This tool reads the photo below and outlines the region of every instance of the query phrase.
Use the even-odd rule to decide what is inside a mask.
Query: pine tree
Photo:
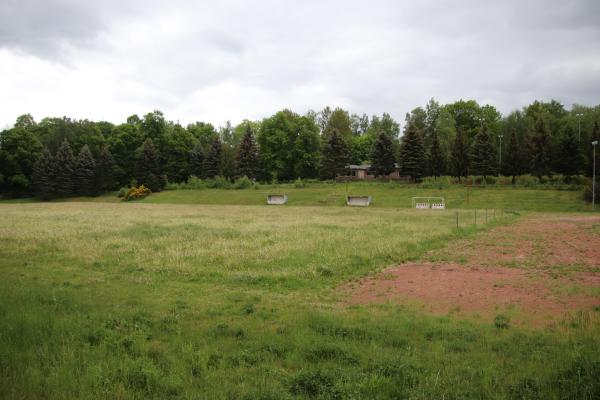
[[[54,179],[56,171],[55,170],[55,164],[53,156],[47,148],[44,148],[33,167],[33,175],[34,191],[37,197],[42,200],[50,200],[55,194],[55,190]]]
[[[395,159],[393,145],[391,138],[384,131],[380,131],[379,135],[374,143],[371,157],[372,161],[371,167],[376,176],[387,175],[394,171],[395,167]]]
[[[75,160],[69,143],[66,138],[62,143],[57,152],[55,158],[55,169],[56,173],[55,178],[55,192],[60,197],[67,197],[73,195],[75,187],[74,180],[74,174]]]
[[[400,170],[402,175],[409,176],[414,183],[423,176],[425,172],[425,155],[423,141],[421,134],[413,122],[409,122],[405,130],[400,151]]]
[[[496,171],[496,160],[494,147],[487,125],[484,124],[477,135],[475,136],[471,154],[471,170],[473,175],[482,175],[484,182],[487,175],[494,175]]]
[[[434,129],[431,134],[431,140],[432,142],[429,154],[429,166],[431,175],[435,177],[439,177],[445,173],[445,162],[443,154],[441,149],[439,140],[437,130]]]
[[[516,176],[521,174],[523,169],[521,158],[521,147],[517,135],[516,130],[512,128],[509,138],[503,165],[503,172],[505,175],[512,176],[512,184],[514,185],[516,182]]]
[[[336,176],[343,174],[348,162],[348,158],[349,152],[348,147],[344,139],[337,129],[333,129],[328,136],[322,151],[323,160],[322,163],[322,177],[325,179],[335,179]]]
[[[204,174],[203,173],[204,151],[202,146],[200,142],[198,142],[190,154],[190,175],[195,176],[198,178],[202,178]]]
[[[239,177],[245,176],[251,179],[256,179],[258,171],[258,150],[250,124],[248,124],[244,135],[240,143],[236,157],[236,175]]]
[[[214,139],[204,160],[203,166],[204,174],[205,178],[213,178],[220,175],[221,163],[222,144],[219,138]]]
[[[544,120],[540,115],[535,122],[534,134],[531,140],[531,144],[533,157],[531,163],[532,174],[536,176],[541,182],[543,175],[550,175],[550,163],[549,154],[550,134]]]
[[[560,172],[566,176],[566,180],[570,181],[571,176],[580,174],[583,161],[581,151],[580,153],[578,141],[571,126],[567,127],[561,140],[560,151],[560,157],[559,162]]]
[[[75,194],[85,196],[91,196],[95,193],[94,181],[96,170],[96,166],[95,161],[88,146],[84,145],[81,149],[76,160],[74,172]]]
[[[135,169],[135,175],[138,185],[144,185],[154,192],[158,192],[163,189],[164,185],[158,153],[151,138],[147,138],[138,151]]]
[[[104,147],[99,154],[98,159],[96,165],[96,189],[98,193],[105,193],[113,189],[115,185],[114,173],[115,169],[115,162],[113,157],[108,147]]]
[[[469,169],[469,154],[466,135],[462,129],[458,129],[453,146],[451,156],[452,172],[453,176],[458,177],[460,182],[461,176],[467,177]]]

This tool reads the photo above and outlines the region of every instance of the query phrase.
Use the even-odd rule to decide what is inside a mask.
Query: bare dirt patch
[[[428,262],[408,263],[388,269],[381,273],[341,287],[349,304],[392,302],[415,305],[425,311],[437,314],[453,313],[464,314],[476,314],[489,317],[501,312],[509,312],[517,321],[539,325],[574,310],[590,309],[600,304],[600,235],[598,231],[600,218],[581,216],[558,216],[538,215],[521,220],[516,224],[497,228],[470,238],[456,241],[440,250],[429,253],[426,257]]]

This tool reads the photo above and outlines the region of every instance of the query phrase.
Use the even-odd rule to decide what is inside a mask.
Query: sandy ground
[[[491,317],[499,313],[507,313],[513,316],[513,320],[524,324],[541,325],[578,310],[590,310],[600,305],[600,217],[535,215],[525,218],[515,224],[497,228],[470,238],[454,241],[444,248],[427,254],[425,262],[407,263],[390,268],[379,274],[346,284],[340,288],[348,304],[360,304],[390,302],[413,305],[422,310],[436,314],[451,313]]]

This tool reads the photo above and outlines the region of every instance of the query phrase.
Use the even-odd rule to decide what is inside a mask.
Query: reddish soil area
[[[408,263],[388,269],[377,275],[344,285],[341,289],[345,295],[349,304],[392,302],[414,305],[425,311],[437,314],[455,313],[466,315],[476,314],[489,317],[501,312],[509,313],[518,322],[539,325],[575,310],[589,310],[600,303],[600,218],[581,216],[556,216],[541,215],[524,219],[515,224],[498,228],[475,236],[450,243],[443,249],[429,253],[426,257],[428,262]]]

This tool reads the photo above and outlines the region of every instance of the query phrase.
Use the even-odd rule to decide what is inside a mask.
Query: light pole
[[[581,118],[583,114],[581,113],[576,113],[576,115],[578,119],[578,139],[580,142],[581,138]]]
[[[594,212],[595,208],[595,180],[596,176],[595,157],[595,150],[597,143],[598,145],[598,140],[592,142],[593,150],[593,172],[592,191],[592,209]]]
[[[502,175],[501,174],[501,170],[502,154],[502,141],[503,135],[498,135],[499,139],[499,165],[498,176]]]

